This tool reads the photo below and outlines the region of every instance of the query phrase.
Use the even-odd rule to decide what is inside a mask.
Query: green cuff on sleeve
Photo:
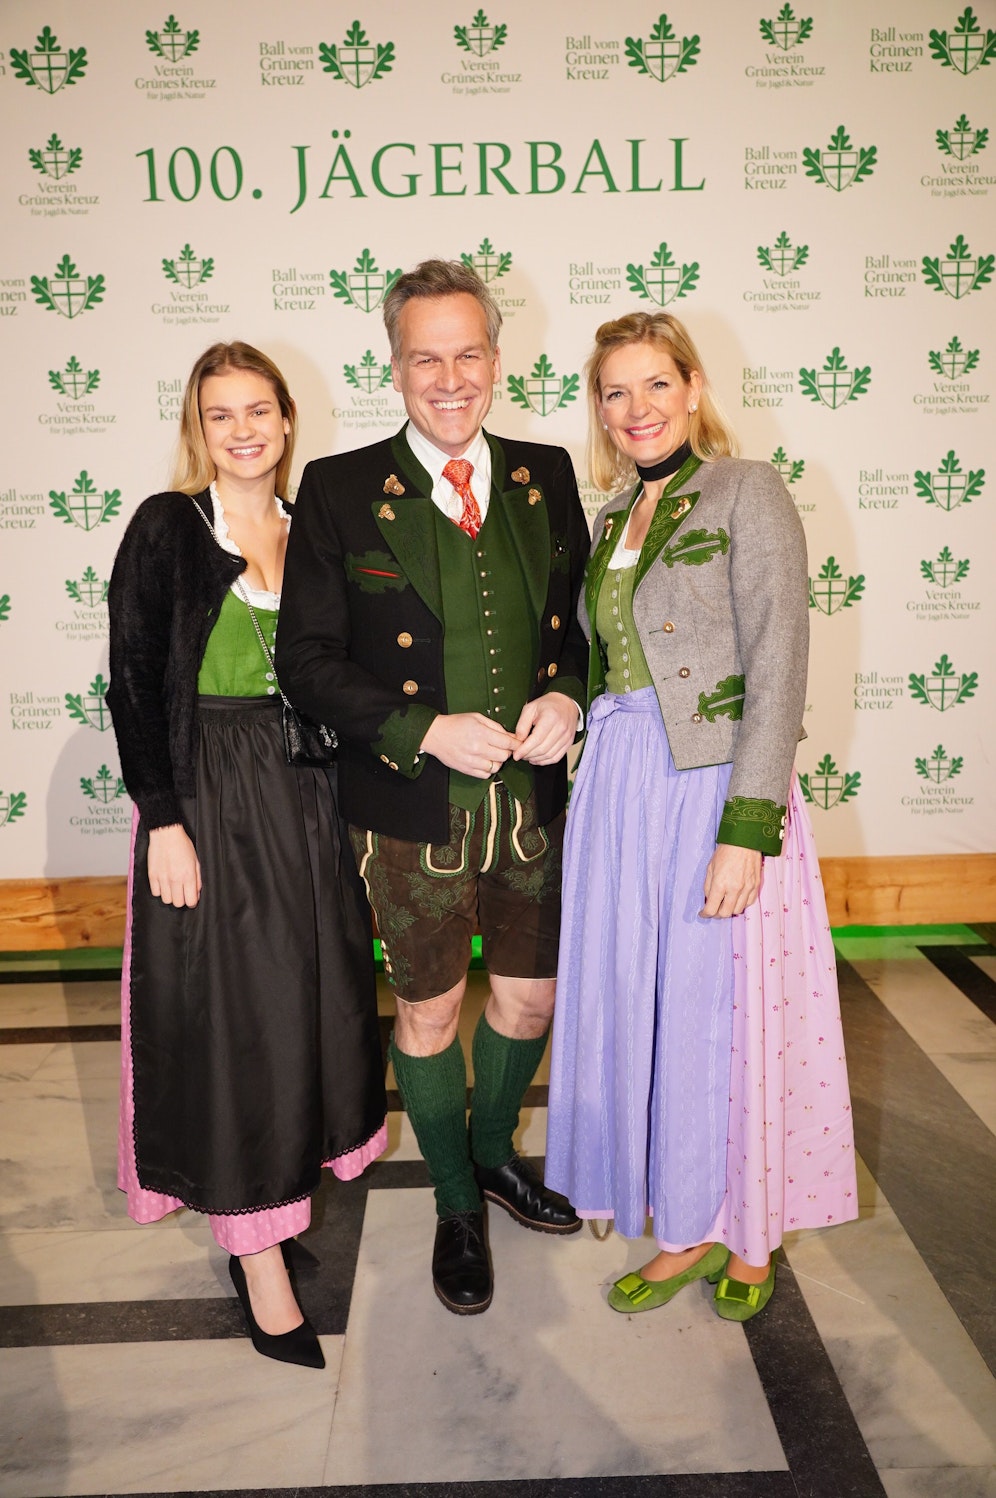
[[[381,724],[380,737],[371,744],[372,751],[381,761],[407,778],[414,779],[418,777],[424,765],[424,759],[419,759],[419,749],[427,731],[437,714],[435,709],[425,705],[413,704],[403,710],[396,710]]]
[[[765,799],[735,796],[725,802],[716,841],[753,849],[767,855],[776,856],[781,854],[785,827],[786,807]]]

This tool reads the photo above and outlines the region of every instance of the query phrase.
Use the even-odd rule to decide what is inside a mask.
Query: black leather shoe
[[[521,1224],[537,1231],[558,1234],[569,1234],[579,1230],[582,1224],[573,1207],[566,1197],[546,1187],[532,1165],[520,1156],[515,1155],[501,1167],[489,1168],[474,1164],[475,1178],[483,1196],[503,1208]]]
[[[460,1316],[483,1313],[491,1303],[493,1292],[493,1276],[485,1233],[483,1211],[465,1211],[442,1218],[437,1223],[432,1262],[433,1287],[438,1298],[450,1310]]]
[[[238,1257],[231,1255],[229,1262],[230,1275],[240,1301],[255,1350],[262,1355],[282,1362],[319,1369],[326,1367],[324,1356],[316,1334],[310,1322],[305,1316],[298,1326],[283,1334],[267,1334],[259,1327],[252,1310],[244,1269]]]

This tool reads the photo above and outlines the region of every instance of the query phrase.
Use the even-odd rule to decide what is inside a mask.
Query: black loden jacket
[[[179,798],[194,795],[197,746],[197,676],[211,630],[230,584],[247,566],[245,559],[227,553],[214,540],[195,506],[211,521],[212,509],[208,491],[193,497],[174,491],[151,496],[140,505],[128,526],[116,556],[109,587],[110,681],[107,697],[118,745],[123,779],[147,830],[182,822]]]

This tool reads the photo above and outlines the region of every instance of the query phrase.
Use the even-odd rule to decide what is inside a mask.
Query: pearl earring
[[[694,414],[697,410],[697,405],[691,405],[689,408],[689,414]]]

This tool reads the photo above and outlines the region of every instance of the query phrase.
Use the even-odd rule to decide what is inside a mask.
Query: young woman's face
[[[200,386],[199,403],[202,427],[208,452],[218,480],[233,484],[254,484],[275,470],[283,454],[291,424],[282,416],[274,387],[264,376],[246,370],[233,370],[205,377]]]

